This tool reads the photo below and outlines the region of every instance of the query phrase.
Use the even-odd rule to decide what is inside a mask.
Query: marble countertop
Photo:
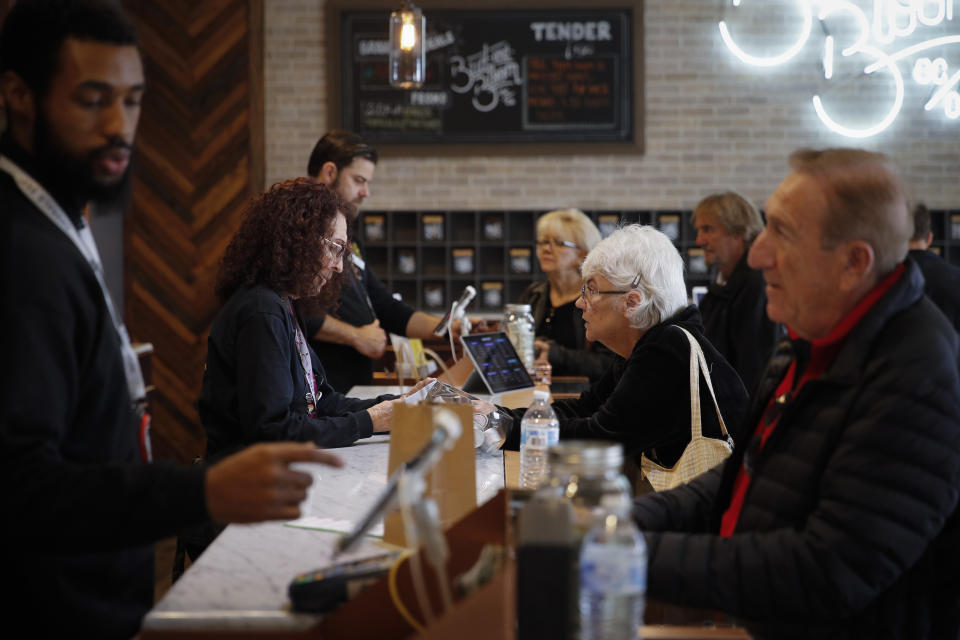
[[[333,546],[340,534],[334,532],[299,528],[288,523],[273,522],[251,525],[230,525],[188,570],[145,618],[143,631],[207,630],[288,631],[304,630],[317,623],[319,616],[291,612],[287,593],[288,583],[298,574],[330,564]],[[375,436],[335,451],[347,463],[342,470],[318,465],[301,465],[314,475],[314,483],[301,509],[303,517],[313,516],[353,523],[371,506],[386,485],[389,450],[389,437]],[[476,460],[477,502],[482,505],[504,487],[504,463],[502,453],[487,455],[478,452]],[[368,538],[351,553],[338,557],[337,561],[374,555],[383,551],[372,538]],[[379,387],[378,393],[391,393],[387,388]]]

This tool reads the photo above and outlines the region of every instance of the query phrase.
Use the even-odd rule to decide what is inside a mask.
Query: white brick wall
[[[380,161],[368,209],[538,208],[545,210],[553,207],[672,209],[692,207],[701,197],[715,190],[735,188],[762,204],[787,172],[786,155],[799,146],[861,146],[891,154],[900,165],[918,197],[934,208],[960,208],[960,120],[948,120],[941,110],[923,111],[932,88],[918,86],[910,77],[915,55],[899,63],[906,84],[906,96],[898,120],[884,132],[865,141],[842,137],[824,128],[810,104],[822,76],[819,64],[823,35],[816,21],[806,47],[788,63],[768,70],[748,67],[734,58],[719,38],[720,0],[646,0],[644,12],[645,32],[644,149],[643,154],[441,158],[386,157]],[[304,173],[308,155],[317,138],[332,125],[326,111],[324,0],[270,0],[265,3],[265,47],[267,183]],[[775,8],[793,4],[787,0],[750,0],[738,11],[755,11],[753,20],[763,33],[795,29],[795,24],[776,17]],[[922,27],[905,44],[943,35],[960,34],[960,0],[944,0],[955,4],[953,21],[936,27]],[[960,43],[925,55],[943,55],[951,65],[950,74],[960,70]],[[830,24],[841,48],[850,43],[841,41],[843,21],[836,17]],[[872,0],[855,0],[871,16]],[[883,48],[887,53],[903,48],[900,42]],[[862,102],[853,107],[868,112],[871,102]],[[743,19],[748,13],[730,15],[730,19]]]

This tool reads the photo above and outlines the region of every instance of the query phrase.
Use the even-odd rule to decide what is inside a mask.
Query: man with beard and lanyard
[[[430,338],[441,318],[416,310],[394,298],[367,266],[356,233],[356,222],[360,205],[369,194],[378,156],[376,150],[355,133],[342,130],[332,130],[323,136],[314,147],[308,162],[308,175],[318,182],[329,186],[355,208],[348,215],[352,238],[351,265],[344,264],[344,278],[336,312],[306,319],[307,333],[313,336],[311,344],[325,367],[330,384],[339,392],[346,393],[354,386],[371,384],[373,377],[373,361],[383,355],[386,345],[386,332],[413,338]],[[455,337],[459,332],[459,323],[453,323]],[[470,319],[473,324],[483,326],[479,319]]]
[[[0,140],[0,331],[3,379],[0,383],[0,478],[3,488],[2,563],[11,586],[0,609],[9,626],[30,629],[32,635],[47,637],[69,633],[100,638],[128,638],[135,635],[154,598],[154,541],[209,519],[224,523],[296,518],[312,476],[289,468],[290,462],[309,461],[340,465],[341,460],[306,443],[259,444],[209,467],[143,463],[142,419],[143,381],[125,329],[106,288],[97,249],[82,214],[88,201],[106,202],[123,194],[145,80],[134,29],[117,4],[108,0],[20,0],[10,12],[0,31],[0,89],[8,127]]]

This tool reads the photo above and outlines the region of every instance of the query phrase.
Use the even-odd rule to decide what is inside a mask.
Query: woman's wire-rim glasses
[[[328,244],[330,248],[331,256],[336,260],[341,259],[344,255],[346,251],[347,247],[345,243],[343,244],[330,239],[325,237],[323,237],[324,242]]]
[[[606,294],[625,294],[637,288],[641,280],[641,275],[639,273],[631,283],[631,288],[627,290],[601,290],[595,289],[586,283],[583,284],[580,289],[581,297],[587,300],[597,295]]]
[[[538,239],[535,245],[539,248],[544,248],[548,246],[554,249],[558,249],[560,247],[566,247],[575,249],[579,249],[579,246],[574,242],[566,240],[558,240],[551,238],[544,239]]]

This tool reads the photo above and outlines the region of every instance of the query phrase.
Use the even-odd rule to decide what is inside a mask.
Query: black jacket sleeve
[[[617,356],[603,345],[598,343],[591,343],[587,349],[571,349],[556,343],[551,343],[548,356],[551,367],[555,375],[578,375],[587,376],[591,381],[599,380],[612,366]]]
[[[659,539],[651,534],[655,532],[672,531],[705,532],[709,530],[716,497],[721,481],[721,468],[717,467],[672,490],[646,494],[635,501],[634,508],[634,518],[641,530],[650,536],[650,545],[655,544]],[[650,547],[647,552],[651,555],[656,551]]]
[[[267,311],[250,314],[239,328],[237,339],[237,363],[238,416],[243,432],[243,442],[292,440],[299,441],[311,441],[323,447],[336,447],[349,445],[358,439],[372,435],[372,423],[365,409],[376,404],[377,400],[364,401],[348,399],[326,386],[317,404],[318,417],[314,418],[291,409],[295,390],[289,364],[297,359],[283,318]]]

